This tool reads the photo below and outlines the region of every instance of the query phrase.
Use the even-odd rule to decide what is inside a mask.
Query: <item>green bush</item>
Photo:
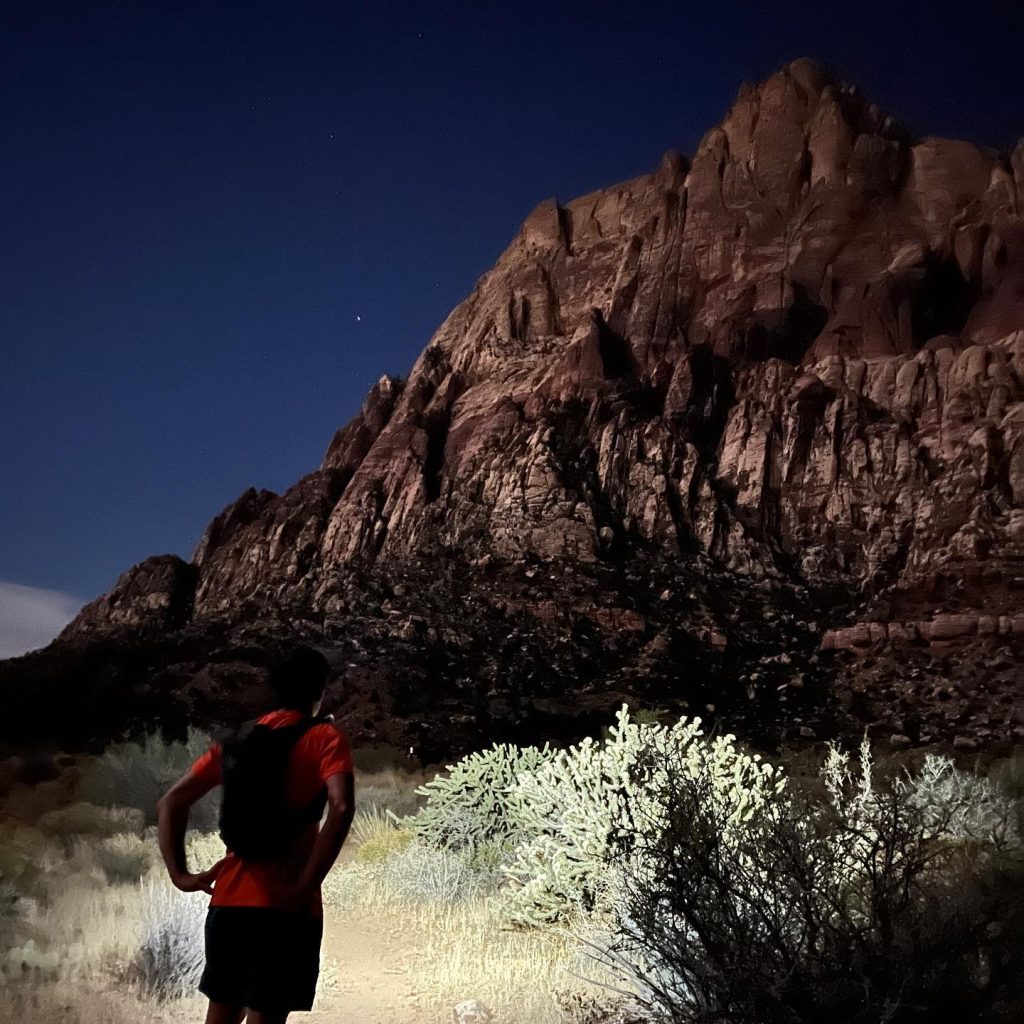
[[[479,845],[499,840],[513,840],[518,830],[518,820],[510,814],[507,801],[512,788],[522,776],[531,773],[552,758],[553,752],[546,744],[543,749],[532,747],[521,748],[508,744],[496,744],[487,750],[469,755],[448,768],[449,775],[435,778],[417,789],[416,793],[426,798],[425,806],[415,815],[404,818],[391,815],[396,822],[409,829],[425,844],[456,849],[472,849]]]
[[[397,827],[395,821],[382,809],[375,807],[365,808],[361,807],[355,814],[351,827],[350,836],[356,843],[361,845],[384,834],[396,831]]]
[[[355,859],[360,862],[367,863],[377,863],[385,861],[406,849],[415,838],[410,830],[393,827],[389,830],[379,832],[360,842],[355,853]]]
[[[985,780],[957,770],[948,759],[927,757],[920,770],[879,783],[866,742],[857,765],[837,747],[829,750],[817,785],[796,785],[783,772],[740,750],[732,736],[706,737],[697,718],[661,725],[659,713],[637,722],[624,706],[600,741],[589,739],[560,751],[495,746],[449,767],[448,775],[419,788],[427,803],[419,813],[400,822],[415,838],[404,846],[379,814],[364,816],[358,829],[367,851],[330,884],[343,904],[450,903],[496,892],[507,918],[520,926],[545,927],[564,921],[608,938],[599,952],[603,965],[621,969],[645,1019],[732,1024],[810,1024],[819,1020],[921,1022],[952,1006],[963,1020],[980,1020],[979,1007],[992,1006],[1024,971],[1024,882],[1020,805]],[[914,1016],[913,1006],[927,1007],[930,1016]]]
[[[367,863],[378,863],[383,862],[406,849],[414,838],[410,831],[402,829],[395,829],[391,834],[375,837],[360,845],[355,852],[355,859],[360,862]]]
[[[472,867],[479,871],[500,876],[502,868],[510,863],[515,851],[515,846],[509,841],[501,839],[496,839],[476,845],[468,854],[469,862]]]
[[[382,861],[405,848],[414,839],[413,834],[409,829],[400,827],[380,808],[371,808],[356,813],[351,830],[352,837],[357,843],[355,857],[359,862],[372,863]]]
[[[633,721],[625,705],[601,742],[588,738],[567,750],[496,745],[449,766],[449,774],[426,783],[417,792],[426,797],[426,805],[413,817],[392,819],[411,831],[422,845],[467,853],[472,870],[502,878],[508,883],[503,901],[509,918],[520,925],[541,925],[583,914],[612,913],[617,874],[612,866],[612,838],[642,822],[645,829],[657,828],[661,814],[656,796],[660,768],[657,753],[672,749],[674,760],[669,770],[694,772],[707,765],[717,781],[719,798],[738,822],[783,786],[771,767],[739,751],[730,736],[706,740],[700,732],[700,721],[683,719],[670,726],[658,724],[659,713],[646,713],[644,722]]]

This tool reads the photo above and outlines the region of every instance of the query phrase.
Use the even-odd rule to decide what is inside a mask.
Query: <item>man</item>
[[[198,989],[209,998],[207,1024],[284,1024],[290,1011],[311,1009],[317,981],[323,925],[320,886],[345,842],[354,813],[353,761],[347,736],[329,720],[308,724],[318,712],[329,675],[327,660],[317,651],[301,647],[276,664],[269,677],[279,707],[256,722],[274,729],[292,727],[300,735],[287,752],[285,790],[288,808],[320,808],[325,788],[327,815],[322,825],[309,819],[290,843],[288,853],[275,860],[245,860],[231,852],[209,870],[192,874],[186,866],[185,841],[189,807],[222,781],[222,745],[214,744],[158,802],[158,833],[160,849],[173,883],[182,891],[212,893],[205,930],[206,964]]]

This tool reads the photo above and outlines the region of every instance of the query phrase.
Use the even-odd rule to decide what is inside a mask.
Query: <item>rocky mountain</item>
[[[744,86],[723,121],[703,138],[692,160],[669,151],[654,172],[562,204],[550,198],[531,212],[504,253],[436,332],[405,380],[382,376],[354,420],[335,435],[319,467],[282,495],[250,489],[211,522],[190,561],[160,555],[127,571],[108,594],[89,604],[50,650],[0,669],[0,684],[22,695],[30,670],[82,703],[92,684],[67,667],[85,658],[109,675],[111,692],[163,694],[151,707],[224,717],[255,692],[268,644],[301,634],[331,649],[340,668],[336,692],[360,739],[389,738],[439,750],[537,729],[570,732],[624,699],[698,711],[770,742],[869,728],[894,745],[940,743],[966,749],[1024,741],[1021,658],[1024,638],[1024,144],[1005,154],[942,138],[918,138],[815,63],[800,59],[757,86]],[[437,714],[451,723],[438,739]]]

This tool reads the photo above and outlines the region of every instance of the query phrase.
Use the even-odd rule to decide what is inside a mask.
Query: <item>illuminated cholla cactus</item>
[[[668,773],[705,774],[714,781],[710,798],[720,805],[721,817],[727,828],[741,828],[767,800],[779,798],[785,784],[772,767],[738,750],[732,735],[707,739],[700,731],[700,718],[682,719],[671,726],[632,722],[624,704],[604,743],[588,738],[567,750],[559,751],[532,773],[521,775],[506,799],[507,811],[525,837],[505,871],[511,883],[504,903],[512,921],[536,926],[580,914],[613,914],[618,897],[618,876],[623,863],[614,863],[613,850],[629,845],[629,837],[655,834],[664,827],[666,812],[661,799]],[[644,870],[642,858],[632,857],[628,865],[634,877]]]
[[[486,750],[469,755],[448,768],[448,776],[436,778],[418,788],[417,793],[428,798],[425,806],[415,815],[400,819],[389,810],[389,817],[413,832],[419,840],[432,845],[472,850],[489,843],[503,844],[512,840],[518,829],[518,821],[508,813],[507,801],[510,790],[517,779],[536,770],[554,755],[549,746],[520,748],[510,744],[496,744]]]

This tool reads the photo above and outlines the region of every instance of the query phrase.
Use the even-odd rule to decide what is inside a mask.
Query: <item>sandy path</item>
[[[413,988],[411,963],[422,955],[411,929],[394,917],[374,917],[363,915],[340,915],[326,910],[323,948],[326,960],[337,960],[337,983],[319,997],[315,1009],[309,1014],[295,1014],[296,1021],[306,1020],[323,1024],[432,1024],[451,1019],[451,1008],[444,1006],[425,1006]]]

